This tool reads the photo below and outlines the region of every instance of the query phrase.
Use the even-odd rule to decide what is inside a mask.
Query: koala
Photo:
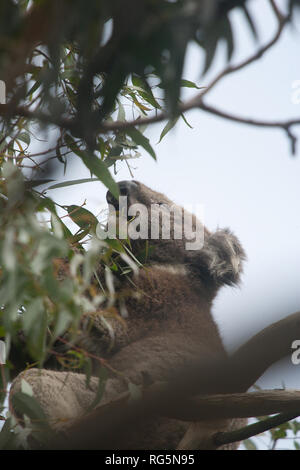
[[[149,188],[140,182],[132,180],[118,182],[120,194],[127,203],[125,209],[108,191],[109,218],[115,214],[120,215],[122,210],[128,225],[133,224],[128,234],[133,255],[143,263],[138,273],[117,279],[116,286],[118,293],[126,294],[126,318],[121,322],[100,313],[89,315],[83,321],[86,329],[78,343],[97,356],[104,357],[107,362],[109,375],[99,407],[127,391],[129,382],[142,387],[150,383],[166,381],[179,369],[197,359],[221,358],[226,356],[220,333],[211,313],[213,302],[219,289],[225,285],[233,286],[239,284],[245,253],[238,239],[228,228],[210,232],[195,215],[184,212],[189,222],[183,228],[182,219],[183,209],[175,204],[164,195]],[[67,429],[74,420],[84,415],[94,399],[98,384],[98,377],[93,377],[87,387],[85,374],[66,371],[29,369],[19,374],[12,384],[10,397],[21,389],[22,378],[29,383],[52,427],[56,429]],[[175,449],[186,431],[189,423],[159,417],[156,422],[128,437],[128,442],[124,444],[124,449]]]

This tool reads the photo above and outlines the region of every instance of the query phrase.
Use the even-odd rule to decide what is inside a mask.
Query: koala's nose
[[[119,187],[120,195],[123,196],[129,196],[133,188],[137,187],[137,183],[134,181],[129,181],[125,180],[117,183]],[[107,202],[113,204],[114,206],[117,202],[113,195],[112,195],[109,190],[106,195]]]

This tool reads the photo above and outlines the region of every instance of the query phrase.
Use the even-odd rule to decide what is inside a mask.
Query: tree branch
[[[178,116],[183,112],[196,108],[214,115],[231,121],[253,126],[257,127],[272,128],[277,128],[285,131],[292,142],[293,155],[295,152],[295,147],[296,137],[291,132],[290,128],[295,125],[300,125],[300,118],[283,121],[272,121],[258,120],[251,118],[246,118],[228,113],[227,113],[212,106],[207,105],[203,102],[192,100],[179,107]],[[100,129],[100,132],[113,132],[124,131],[138,125],[145,125],[160,122],[170,117],[165,113],[160,113],[159,115],[146,118],[143,118],[130,121],[115,121],[117,122],[103,124]]]
[[[231,114],[218,109],[212,106],[207,105],[202,102],[199,106],[199,108],[206,112],[210,113],[222,118],[243,124],[246,124],[259,127],[280,128],[284,130],[289,129],[291,126],[300,124],[300,118],[287,120],[288,121],[272,121],[258,120],[250,118],[246,118]]]
[[[30,110],[26,107],[20,106],[14,107],[13,103],[8,103],[6,104],[0,104],[0,116],[8,119],[14,116],[19,116],[24,117],[31,120],[35,120],[39,121],[44,124],[52,124],[56,126],[69,131],[72,132],[76,131],[76,120],[67,119],[40,112],[36,110]]]
[[[282,412],[287,413],[292,413],[300,415],[300,390],[265,390],[256,392],[228,394],[208,395],[204,395],[194,398],[189,399],[181,403],[176,415],[173,409],[171,417],[179,420],[195,422],[205,420],[240,418],[263,416]],[[167,409],[164,415],[168,416]]]
[[[271,325],[256,335],[241,347],[229,358],[224,360],[214,359],[200,363],[198,362],[178,372],[174,378],[164,387],[155,387],[145,396],[138,400],[128,403],[124,407],[124,402],[120,402],[101,406],[74,424],[70,429],[65,440],[60,435],[49,444],[49,448],[58,448],[113,449],[120,448],[128,436],[130,429],[135,429],[138,424],[166,414],[167,409],[167,416],[178,416],[184,405],[186,398],[198,394],[226,393],[245,392],[272,364],[291,353],[291,344],[295,339],[299,339],[300,331],[300,311],[284,319]]]
[[[297,418],[300,414],[300,408],[298,413],[282,413],[270,418],[268,418],[262,421],[254,423],[239,429],[233,431],[227,432],[217,433],[213,438],[214,442],[217,447],[227,444],[244,440],[257,435],[292,420]]]
[[[296,145],[297,139],[291,131],[291,127],[295,125],[300,125],[300,118],[287,120],[288,121],[267,121],[254,119],[250,118],[246,118],[231,114],[218,109],[212,106],[207,105],[202,102],[198,107],[202,110],[209,113],[214,115],[231,121],[256,127],[273,128],[281,129],[285,131],[291,143],[291,153],[294,155],[296,152]]]

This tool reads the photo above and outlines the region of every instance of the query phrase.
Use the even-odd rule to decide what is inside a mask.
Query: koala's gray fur
[[[124,324],[106,316],[104,325],[100,315],[94,315],[92,327],[87,335],[81,338],[81,342],[91,352],[107,358],[109,365],[121,373],[122,377],[111,373],[100,405],[111,400],[127,389],[127,383],[123,377],[138,385],[144,384],[146,380],[152,382],[166,380],[181,367],[197,358],[224,357],[226,353],[217,327],[211,314],[212,303],[221,285],[236,285],[239,281],[245,254],[237,238],[227,229],[211,233],[204,227],[205,238],[203,249],[188,252],[185,248],[186,239],[156,240],[149,241],[152,247],[145,266],[134,280],[135,290],[140,295],[128,296],[126,303],[128,318]],[[20,390],[22,377],[30,384],[45,413],[54,427],[66,427],[76,418],[84,414],[94,398],[99,380],[95,376],[87,389],[85,383],[86,375],[68,372],[31,369],[20,374],[12,384],[11,395]],[[126,448],[147,449],[175,449],[187,428],[187,423],[165,419],[158,419],[152,426],[138,432],[133,439],[129,438]],[[126,194],[130,204],[137,202],[145,205],[156,204],[160,207],[174,205],[171,201],[163,195],[152,190],[141,183],[134,181],[119,183],[121,193]],[[135,254],[145,247],[145,240],[132,240],[132,249]],[[105,327],[108,321],[114,332],[114,344],[112,348]],[[125,291],[132,287],[131,282],[124,280],[118,289]],[[108,202],[117,204],[112,195],[108,193]]]

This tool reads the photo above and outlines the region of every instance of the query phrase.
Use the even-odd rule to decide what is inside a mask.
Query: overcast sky
[[[242,342],[267,325],[300,309],[300,184],[300,141],[297,157],[291,157],[290,144],[283,131],[263,129],[237,124],[194,110],[185,115],[194,129],[188,128],[183,121],[158,144],[159,136],[164,124],[156,124],[147,130],[147,134],[156,150],[158,161],[154,162],[150,156],[142,151],[142,158],[132,161],[134,178],[165,194],[179,204],[204,204],[205,223],[210,230],[228,226],[236,233],[249,256],[244,271],[242,286],[238,289],[225,288],[220,292],[214,306],[214,315],[228,350]],[[243,116],[269,120],[284,119],[300,116],[300,105],[292,103],[292,82],[300,80],[299,57],[299,32],[296,27],[285,32],[280,42],[259,61],[244,70],[226,78],[207,96],[207,102],[229,112]],[[61,204],[81,204],[87,198],[87,208],[96,214],[105,206],[105,188],[98,182],[48,192]],[[222,48],[220,48],[209,76],[201,78],[202,53],[193,44],[189,49],[185,69],[185,79],[196,81],[199,86],[207,86],[211,77],[224,67]],[[265,387],[278,387],[284,382],[287,387],[300,387],[300,366],[294,366],[286,360],[283,368],[276,365],[258,382]],[[257,47],[240,13],[236,12],[232,16],[235,26],[237,48],[233,58],[234,64],[254,53]],[[258,23],[261,43],[265,43],[274,34],[276,25],[266,0],[254,0],[249,4]],[[88,173],[79,163],[71,166],[63,180],[89,177]],[[131,179],[126,165],[122,164],[116,180]],[[276,2],[284,8],[287,1]],[[192,95],[194,91],[189,90],[185,97]]]

